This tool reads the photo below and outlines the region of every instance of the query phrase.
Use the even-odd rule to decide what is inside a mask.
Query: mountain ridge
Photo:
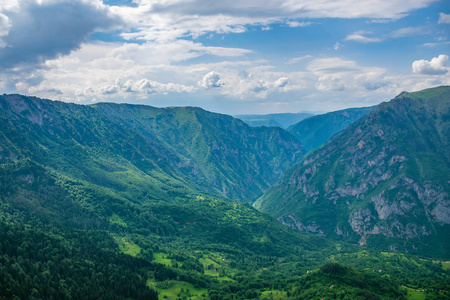
[[[440,87],[415,93],[402,93],[391,101],[382,103],[377,108],[336,135],[323,146],[307,155],[255,203],[255,207],[276,217],[283,223],[297,229],[382,249],[400,250],[415,253],[433,253],[437,255],[449,255],[450,246],[446,243],[450,219],[450,155],[449,151],[450,135],[450,87]]]
[[[302,120],[309,117],[315,115],[311,113],[300,112],[298,113],[283,113],[267,114],[259,115],[255,114],[235,115],[234,117],[242,120],[248,124],[253,127],[264,126],[278,126],[284,129],[286,129],[290,126],[297,123]]]
[[[86,165],[96,169],[126,170],[129,166],[160,182],[156,186],[167,183],[174,187],[178,187],[187,191],[192,190],[230,198],[236,201],[250,201],[260,195],[291,165],[303,154],[300,143],[292,136],[281,129],[273,128],[252,128],[241,121],[225,115],[211,113],[199,108],[188,107],[182,108],[155,108],[147,106],[141,106],[110,104],[97,104],[90,106],[48,101],[16,95],[6,96],[2,97],[2,109],[12,120],[3,122],[5,127],[23,136],[32,135],[22,139],[28,147],[34,148],[32,152],[43,161],[48,157],[50,165],[56,168],[67,166],[66,171],[75,172],[80,176],[86,178],[83,164],[68,163],[59,159],[66,156],[60,151],[74,152],[74,156],[68,159],[78,159],[82,161],[92,151],[98,154],[95,161],[85,161]],[[141,115],[144,111],[153,119],[152,124]],[[7,149],[6,145],[11,137],[7,137],[3,148]],[[19,149],[11,144],[11,150]],[[89,176],[89,181],[96,177]],[[33,144],[29,141],[40,141]],[[42,156],[43,151],[48,154]]]
[[[318,147],[331,138],[331,137],[371,111],[375,106],[370,107],[358,108],[350,108],[309,117],[295,124],[288,127],[287,130],[296,137],[302,144],[306,152],[308,152]]]

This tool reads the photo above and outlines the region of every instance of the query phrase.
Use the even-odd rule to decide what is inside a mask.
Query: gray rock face
[[[320,236],[326,236],[324,232],[323,231],[319,229],[319,225],[314,223],[306,225],[299,221],[295,215],[288,215],[288,216],[281,218],[277,220],[282,223],[284,225],[298,230],[304,232],[308,232],[316,234]]]

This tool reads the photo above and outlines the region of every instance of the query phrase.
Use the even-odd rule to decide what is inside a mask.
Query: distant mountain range
[[[308,152],[318,147],[328,140],[334,135],[347,127],[354,122],[368,113],[376,107],[375,106],[371,107],[361,108],[353,108],[311,116],[287,128],[287,130],[297,138],[302,144],[305,151]]]
[[[241,119],[249,125],[253,127],[264,126],[270,127],[277,126],[285,129],[292,125],[296,124],[302,120],[315,115],[311,113],[301,112],[299,113],[282,113],[259,115],[235,115],[235,117]]]
[[[310,232],[335,239],[349,241],[382,249],[398,250],[412,253],[450,255],[450,87],[441,87],[413,93],[404,92],[391,101],[382,104],[335,136],[325,144],[307,155],[255,203],[255,207],[277,218],[282,223],[306,232]]]

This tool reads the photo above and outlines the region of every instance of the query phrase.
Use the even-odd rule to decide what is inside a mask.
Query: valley
[[[0,95],[0,299],[349,299],[447,299],[450,295],[449,251],[450,163],[450,87],[438,87],[414,93],[403,93],[394,99],[374,107],[310,116],[285,130],[279,127],[252,127],[239,119],[193,107],[158,108],[141,105],[103,103],[79,105],[19,95]]]

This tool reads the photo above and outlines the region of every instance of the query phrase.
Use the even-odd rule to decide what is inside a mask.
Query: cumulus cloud
[[[112,95],[123,92],[132,92],[136,94],[148,95],[153,94],[166,94],[170,92],[178,93],[185,92],[191,92],[195,91],[195,87],[171,82],[167,83],[162,83],[157,81],[151,80],[144,78],[136,81],[128,80],[123,84],[121,78],[117,78],[115,81],[115,84],[109,84],[101,86],[96,91],[90,88],[89,93],[105,95]]]
[[[388,81],[386,78],[386,70],[381,68],[369,67],[360,67],[355,61],[345,60],[335,57],[328,58],[322,58],[312,61],[308,66],[308,68],[317,78],[316,88],[320,91],[371,91],[376,90],[387,85]]]
[[[99,92],[102,94],[106,94],[104,95],[110,94],[114,94],[118,92],[118,87],[114,85],[105,85],[101,87],[100,86]]]
[[[280,78],[274,82],[274,86],[277,87],[282,88],[280,87],[285,87],[289,82],[288,78],[286,77],[282,77]]]
[[[446,14],[441,12],[439,16],[439,20],[438,23],[441,24],[450,24],[450,14]]]
[[[446,67],[446,63],[448,59],[448,56],[442,54],[437,57],[432,58],[431,61],[423,60],[417,60],[412,63],[412,67],[413,73],[429,75],[437,75],[444,74],[448,72],[449,68]]]
[[[208,89],[220,87],[224,85],[224,83],[221,79],[220,74],[214,71],[211,71],[203,77],[203,79],[197,84],[200,86]]]
[[[107,6],[98,1],[42,0],[31,0],[29,1],[12,1],[14,5],[0,7],[0,42],[4,47],[0,53],[0,67],[5,68],[10,68],[22,63],[41,63],[47,59],[67,54],[76,49],[88,38],[89,34],[96,30],[106,30],[118,24],[118,17],[112,15]]]

